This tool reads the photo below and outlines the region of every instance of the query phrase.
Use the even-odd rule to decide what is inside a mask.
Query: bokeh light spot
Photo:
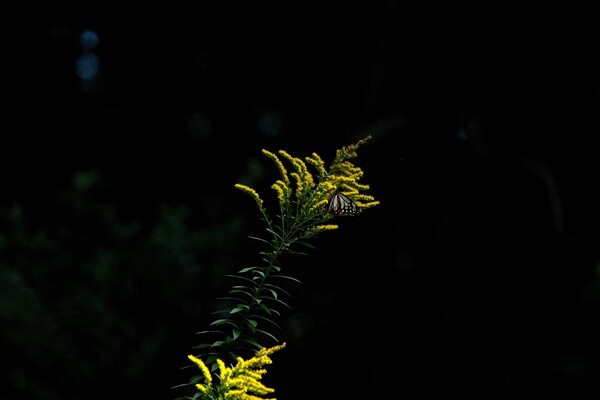
[[[76,72],[80,79],[87,81],[92,80],[96,77],[99,71],[99,61],[97,56],[92,53],[86,52],[79,57],[76,62]]]
[[[93,49],[97,46],[99,38],[97,33],[91,30],[86,30],[81,34],[80,39],[80,43],[83,48],[83,49],[88,51]]]

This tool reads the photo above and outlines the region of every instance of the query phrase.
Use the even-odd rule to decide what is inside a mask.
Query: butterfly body
[[[354,215],[360,212],[360,208],[347,196],[342,193],[337,189],[336,190],[329,199],[327,211],[330,214],[337,215],[341,214],[350,215]]]

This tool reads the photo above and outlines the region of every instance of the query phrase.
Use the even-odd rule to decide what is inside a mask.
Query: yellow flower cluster
[[[357,149],[372,138],[369,136],[352,145],[346,146],[338,150],[328,172],[324,162],[318,154],[314,153],[303,160],[292,156],[282,149],[276,154],[263,149],[263,154],[274,161],[281,177],[271,186],[276,192],[281,211],[290,210],[293,203],[292,194],[295,194],[295,209],[309,217],[316,215],[322,215],[325,219],[329,218],[324,211],[332,194],[337,190],[342,192],[356,203],[360,209],[372,208],[380,203],[373,196],[361,193],[369,189],[369,185],[363,184],[359,182],[363,175],[362,169],[352,164],[351,160],[357,157]],[[237,188],[251,195],[261,208],[263,201],[254,190],[244,185],[236,184]],[[294,172],[289,173],[280,158],[284,158],[294,167]],[[315,183],[315,178],[308,169],[307,163],[316,169],[318,183]],[[290,176],[295,179],[296,185],[295,191],[291,186]],[[330,225],[326,227],[314,227],[318,230],[328,230],[332,229]]]
[[[282,345],[274,346],[270,348],[263,348],[256,353],[254,357],[248,360],[238,357],[236,365],[232,367],[227,367],[221,359],[216,359],[219,369],[218,377],[220,382],[217,387],[213,387],[213,380],[208,368],[201,359],[190,355],[187,357],[200,368],[205,379],[205,384],[196,384],[196,388],[205,396],[200,398],[224,400],[277,400],[274,398],[266,399],[261,396],[274,392],[274,389],[267,387],[260,382],[261,378],[267,371],[262,367],[272,363],[270,355],[286,346],[285,342]]]
[[[235,187],[245,192],[251,196],[256,202],[260,209],[261,208],[262,208],[263,201],[255,190],[245,185],[239,184],[235,184]]]
[[[359,192],[369,190],[370,186],[359,182],[364,173],[361,168],[354,165],[349,161],[357,157],[357,149],[371,139],[371,135],[360,140],[355,144],[343,147],[336,152],[336,156],[330,167],[328,177],[332,187],[338,189],[353,200],[360,209],[367,209],[381,204],[373,198],[375,197]]]

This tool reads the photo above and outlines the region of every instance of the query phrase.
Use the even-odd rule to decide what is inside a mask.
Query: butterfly
[[[345,214],[355,215],[360,212],[360,208],[348,197],[339,191],[338,188],[329,198],[327,212],[334,215]]]

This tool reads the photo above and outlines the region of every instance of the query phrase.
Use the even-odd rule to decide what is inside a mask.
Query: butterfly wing
[[[345,214],[354,215],[361,211],[358,206],[348,197],[342,193],[338,190],[336,190],[329,199],[327,212],[334,215]]]

